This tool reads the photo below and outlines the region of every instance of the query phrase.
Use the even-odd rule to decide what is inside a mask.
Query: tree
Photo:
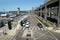
[[[12,29],[11,22],[12,21],[8,20],[8,27],[10,31]]]

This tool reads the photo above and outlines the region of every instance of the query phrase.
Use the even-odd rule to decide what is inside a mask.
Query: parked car
[[[42,24],[41,23],[37,23],[37,25],[39,28],[43,28]]]

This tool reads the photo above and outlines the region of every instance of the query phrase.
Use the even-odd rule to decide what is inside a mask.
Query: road
[[[5,27],[0,28],[0,40],[11,40],[13,38],[14,40],[13,36],[14,36],[16,31],[19,27],[19,25],[18,25],[20,21],[24,19],[24,18],[28,16],[26,15],[19,17],[18,23],[16,27],[14,26],[13,25],[11,30],[8,29],[8,25],[4,26]],[[13,21],[13,22],[12,26],[13,24],[16,25],[16,22],[15,24],[16,21]],[[7,33],[7,35],[5,35],[4,36],[3,31]],[[17,28],[17,26],[18,26],[18,27]],[[21,28],[20,27],[20,29],[21,29]]]
[[[46,29],[47,28],[41,29],[37,26],[38,21],[39,22],[33,15],[29,14],[30,15],[26,18],[30,21],[30,28],[29,29],[23,28],[17,32],[17,34],[15,38],[17,40],[59,40],[60,36],[58,36],[59,34],[57,36],[57,33],[52,32]],[[27,36],[27,34],[29,34],[32,36]],[[29,32],[30,30],[30,33]]]
[[[37,40],[56,40],[56,38],[51,32],[46,29],[43,30],[38,27],[37,24],[38,23],[39,23],[35,17],[31,15],[29,17],[30,23],[30,27],[31,27],[34,34],[32,35],[34,35],[34,39]]]

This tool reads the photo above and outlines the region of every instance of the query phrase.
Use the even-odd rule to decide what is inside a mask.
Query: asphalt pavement
[[[37,22],[38,24],[39,22],[33,15],[29,15],[28,19],[30,20],[30,28],[31,28],[33,32],[33,34],[34,38],[33,36],[34,40],[56,40],[57,39],[51,32],[44,28],[45,29],[41,29],[37,26]]]
[[[42,29],[37,26],[37,22],[38,24],[39,22],[33,15],[29,14],[27,18],[27,20],[31,21],[30,22],[30,26],[28,31],[28,29],[25,29],[23,28],[17,32],[15,39],[18,40],[59,40],[60,38],[59,33],[57,33],[50,31],[45,28],[42,28]],[[30,33],[32,37],[27,37],[29,36],[22,37],[25,33],[25,35],[28,34],[29,29],[31,31],[33,32],[31,33]],[[27,32],[28,33],[26,33],[26,32]]]

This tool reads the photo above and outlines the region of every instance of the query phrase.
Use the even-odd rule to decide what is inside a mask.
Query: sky
[[[21,8],[19,9],[24,11],[27,10],[31,10],[33,6],[34,8],[38,7],[44,3],[44,0],[0,0],[0,11],[4,11],[2,10],[5,9],[5,11],[13,11],[17,10],[18,7]]]

